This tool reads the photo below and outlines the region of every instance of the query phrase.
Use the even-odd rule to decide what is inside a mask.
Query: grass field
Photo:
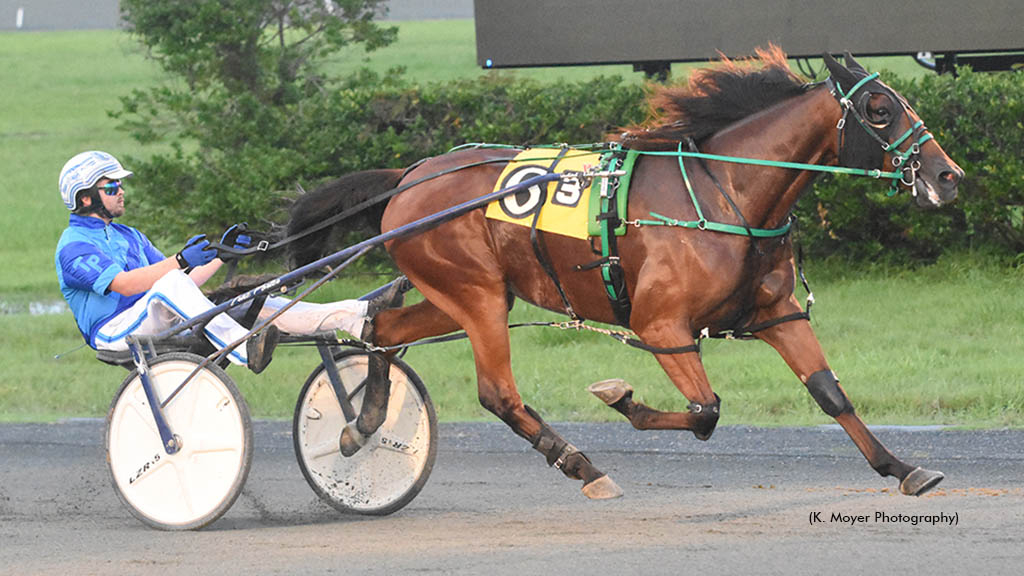
[[[1023,274],[953,259],[919,271],[876,269],[851,271],[833,263],[809,268],[818,304],[813,308],[813,324],[836,371],[860,413],[873,424],[933,424],[991,427],[1024,425],[1024,365],[1018,360],[1024,347],[1024,305],[1019,297]],[[638,397],[661,409],[683,410],[686,403],[650,356],[598,334],[569,332],[551,328],[523,328],[513,331],[513,366],[523,398],[553,420],[612,419],[618,416],[584,391],[590,382],[612,377],[624,378],[636,387]],[[76,347],[82,342],[69,314],[41,316],[0,315],[0,361],[7,367],[0,385],[0,420],[45,420],[66,416],[102,416],[125,371],[98,363],[89,349],[81,349],[55,361],[54,355]],[[793,425],[829,422],[773,349],[760,342],[706,341],[703,358],[714,389],[722,398],[724,424]],[[490,419],[476,402],[475,380],[470,349],[464,341],[412,348],[405,359],[424,377],[442,420]],[[307,348],[283,348],[267,371],[258,377],[241,368],[230,368],[257,417],[288,418],[300,386],[318,361],[315,351]],[[355,278],[331,284],[319,298],[338,298],[367,291],[380,281],[372,278]],[[554,315],[517,303],[511,320],[555,319]]]
[[[88,349],[75,351],[57,361],[53,357],[82,343],[70,314],[28,315],[28,303],[59,300],[53,269],[53,248],[68,215],[57,195],[56,178],[64,161],[78,151],[96,147],[116,154],[148,154],[115,129],[105,112],[118,108],[118,97],[163,80],[159,69],[141,55],[131,38],[119,32],[0,33],[0,153],[5,160],[0,258],[0,360],[6,371],[0,382],[0,420],[50,420],[67,416],[103,416],[124,371],[98,363]],[[870,423],[981,426],[1024,426],[1024,303],[1020,297],[1021,272],[978,263],[966,254],[917,271],[862,266],[851,270],[838,263],[808,263],[818,301],[814,324],[834,367],[860,411]],[[551,419],[610,419],[615,415],[584,392],[589,382],[612,377],[624,377],[636,386],[639,397],[661,409],[683,409],[686,403],[651,357],[598,335],[534,328],[513,334],[514,366],[524,399]],[[712,383],[724,401],[723,423],[773,425],[823,423],[828,421],[778,356],[764,344],[753,342],[710,342],[705,347],[705,361]],[[346,54],[331,65],[342,72],[364,64],[380,71],[402,64],[412,78],[424,82],[477,75],[472,22],[401,22],[399,43],[368,56]],[[463,342],[412,349],[406,358],[425,379],[443,420],[491,419],[476,403],[475,380],[469,347]],[[257,417],[289,418],[298,389],[317,360],[310,349],[284,349],[263,376],[231,368]],[[526,70],[502,73],[543,80],[580,79],[600,74],[619,74],[642,81],[628,66],[591,68]],[[323,300],[360,294],[385,280],[351,277],[333,284],[317,297]],[[908,59],[867,61],[903,74],[925,73]],[[513,321],[553,317],[519,303],[513,313]]]

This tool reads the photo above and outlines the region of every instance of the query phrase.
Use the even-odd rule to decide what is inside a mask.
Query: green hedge
[[[205,111],[212,121],[204,123],[203,141],[215,144],[190,155],[177,146],[172,153],[147,159],[130,158],[137,174],[132,212],[144,224],[164,231],[166,241],[184,240],[195,229],[211,231],[237,221],[282,221],[282,199],[293,195],[296,182],[308,189],[323,180],[364,169],[407,166],[422,158],[437,155],[466,142],[510,143],[515,144],[601,141],[609,130],[645,118],[643,87],[616,77],[558,86],[545,85],[500,75],[421,86],[394,79],[383,79],[367,72],[338,89],[298,106],[280,109],[247,106],[244,98],[209,99],[223,103],[224,109]]]
[[[203,111],[211,120],[204,140],[215,145],[191,154],[178,147],[170,154],[131,161],[142,178],[137,179],[134,211],[148,228],[165,230],[165,240],[182,240],[195,230],[213,231],[237,220],[282,222],[284,199],[292,194],[297,181],[309,189],[323,180],[356,170],[405,166],[469,141],[516,144],[599,141],[616,128],[643,120],[647,116],[644,88],[616,77],[552,86],[497,74],[443,84],[412,85],[396,77],[381,78],[366,72],[336,90],[292,108],[268,109],[238,98],[224,99],[223,108]],[[799,204],[803,243],[816,256],[838,255],[857,259],[933,260],[945,250],[985,247],[1010,257],[1024,252],[1024,226],[1022,220],[1024,177],[1024,73],[980,74],[965,69],[957,79],[947,75],[908,81],[882,74],[884,79],[912,102],[939,142],[966,172],[957,204],[937,210],[919,211],[905,195],[887,198],[885,183],[848,177],[822,178]]]

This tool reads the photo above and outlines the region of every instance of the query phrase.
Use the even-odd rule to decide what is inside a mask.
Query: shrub
[[[499,74],[441,84],[411,85],[395,74],[385,78],[366,72],[322,96],[293,105],[268,108],[236,96],[230,100],[231,109],[212,109],[206,113],[221,145],[185,153],[180,146],[171,154],[130,161],[142,177],[135,184],[137,199],[132,209],[141,226],[155,226],[177,240],[197,229],[212,231],[236,221],[282,221],[281,209],[299,182],[307,189],[323,180],[357,170],[407,166],[422,158],[439,154],[466,142],[514,143],[596,142],[616,127],[641,120],[646,111],[642,87],[615,77],[557,86],[518,80]]]
[[[396,72],[382,77],[366,71],[317,96],[270,108],[243,97],[210,100],[198,113],[208,125],[205,139],[216,144],[185,153],[180,145],[170,154],[132,162],[140,174],[135,213],[180,240],[196,229],[212,231],[236,221],[283,221],[282,208],[298,182],[309,188],[320,182],[355,170],[404,166],[468,142],[533,144],[597,142],[617,127],[642,121],[647,113],[643,87],[616,77],[556,85],[516,79],[497,73],[445,83],[410,84]],[[945,150],[966,172],[957,202],[937,210],[921,210],[903,193],[890,199],[886,182],[838,175],[819,179],[798,205],[803,246],[815,257],[837,256],[857,260],[886,258],[894,262],[931,262],[948,250],[978,249],[1007,258],[1024,252],[1024,75],[1017,73],[974,73],[964,68],[957,79],[949,75],[907,80],[884,74],[890,85],[909,99]]]

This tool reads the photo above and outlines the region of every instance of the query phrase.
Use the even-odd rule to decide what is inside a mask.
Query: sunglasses
[[[109,183],[97,187],[102,191],[109,196],[113,196],[117,195],[118,191],[123,189],[121,182],[119,180],[116,180],[108,182]]]

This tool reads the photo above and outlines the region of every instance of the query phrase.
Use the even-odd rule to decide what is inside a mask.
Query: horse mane
[[[695,70],[685,85],[656,87],[649,98],[650,116],[646,122],[626,128],[624,132],[612,137],[625,147],[641,150],[674,150],[680,142],[690,139],[699,142],[735,122],[806,91],[808,83],[790,70],[784,51],[771,44],[767,49],[756,49],[756,57],[735,61],[722,56],[721,66]]]

